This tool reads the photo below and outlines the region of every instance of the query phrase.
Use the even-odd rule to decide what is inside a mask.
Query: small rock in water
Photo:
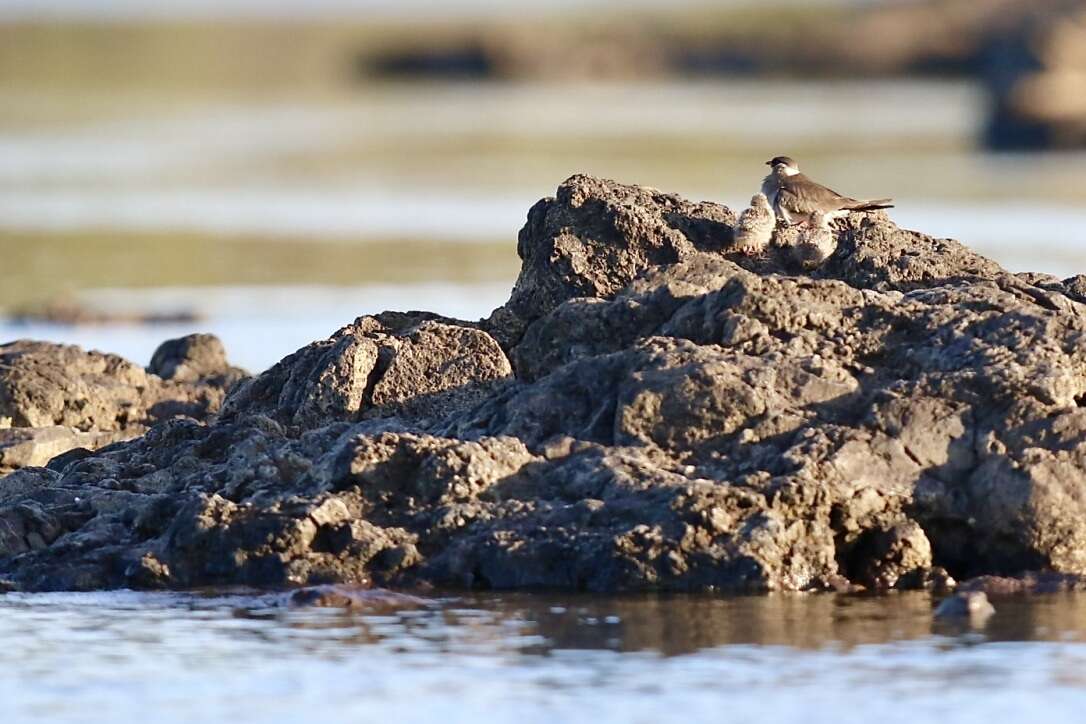
[[[293,592],[288,599],[288,606],[295,607],[338,608],[355,610],[360,609],[372,610],[377,609],[412,608],[424,603],[423,599],[382,589],[375,589],[354,585],[323,585],[303,588]]]
[[[202,320],[202,316],[194,310],[180,310],[167,312],[115,311],[94,308],[75,299],[62,298],[51,301],[39,306],[32,306],[16,311],[12,318],[13,323],[25,325],[43,323],[71,326],[85,326],[119,324],[157,325],[180,324],[191,324]]]
[[[989,601],[986,594],[980,591],[969,591],[957,593],[943,600],[935,610],[934,615],[935,619],[950,620],[960,620],[965,619],[979,623],[984,621],[995,613],[995,609]]]

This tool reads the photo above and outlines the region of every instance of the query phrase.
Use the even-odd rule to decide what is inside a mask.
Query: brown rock
[[[496,384],[512,375],[509,362],[496,341],[485,332],[466,324],[435,320],[430,314],[387,314],[362,318],[336,332],[330,339],[312,344],[291,355],[261,375],[238,386],[224,404],[223,415],[228,418],[259,412],[296,425],[315,426],[334,420],[354,420],[364,416],[440,417],[480,399]]]
[[[216,336],[208,334],[193,334],[180,338],[166,341],[157,348],[148,367],[148,371],[166,380],[191,383],[207,379],[226,378],[222,386],[228,386],[242,377],[246,376],[244,372],[229,365],[223,344]]]
[[[720,250],[730,244],[735,214],[724,206],[707,202],[694,204],[675,195],[642,186],[630,186],[579,174],[562,183],[555,197],[541,200],[529,211],[528,220],[518,239],[518,252],[524,264],[507,307],[522,319],[532,321],[553,309],[564,300],[576,297],[612,297],[650,266],[677,262],[699,250]]]
[[[0,474],[24,467],[43,466],[58,455],[79,448],[91,450],[122,440],[137,436],[135,432],[83,432],[73,428],[57,426],[48,427],[0,429]]]
[[[45,464],[56,455],[82,448],[92,449],[140,435],[154,423],[180,415],[205,421],[218,412],[227,388],[246,374],[227,365],[220,341],[209,335],[195,335],[165,343],[156,354],[152,367],[176,379],[166,380],[120,357],[47,342],[20,341],[0,346],[0,471]]]

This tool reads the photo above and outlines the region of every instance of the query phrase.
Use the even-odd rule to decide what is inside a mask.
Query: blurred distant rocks
[[[28,306],[14,311],[9,318],[16,324],[28,324],[43,323],[74,326],[86,326],[106,324],[180,324],[200,321],[200,315],[194,312],[184,311],[155,313],[122,311],[118,312],[97,309],[72,299],[62,298],[37,306]]]
[[[987,124],[977,132],[984,143],[995,149],[1081,147],[1086,141],[1086,9],[1084,0],[921,0],[914,2],[871,3],[861,7],[824,5],[712,11],[625,17],[620,22],[604,17],[567,23],[551,20],[540,29],[500,23],[448,29],[437,38],[426,36],[362,53],[356,65],[362,77],[448,79],[638,80],[679,76],[820,78],[954,77],[979,79],[991,98]]]
[[[987,49],[982,77],[992,97],[992,108],[985,134],[986,144],[995,149],[1086,148],[1086,1],[1060,3],[1060,10],[1054,12],[1042,5],[1028,14],[1018,23],[996,36]]]
[[[673,75],[761,75],[838,78],[932,75],[977,76],[986,67],[992,42],[1008,35],[1026,36],[1037,22],[1062,24],[1073,10],[1082,8],[1082,0],[920,0],[912,2],[869,3],[863,6],[824,4],[714,10],[707,8],[670,13],[628,13],[619,20],[605,13],[568,22],[552,18],[528,27],[500,22],[448,27],[438,34],[423,34],[361,53],[358,70],[365,76],[486,79],[535,78],[639,79]]]
[[[484,26],[450,33],[438,39],[426,37],[389,47],[379,52],[365,51],[356,64],[360,76],[396,79],[514,79],[518,78],[575,79],[595,78],[599,79],[640,78],[664,75],[673,69],[667,53],[670,43],[650,31],[613,25],[604,31],[560,24],[547,33],[510,25]]]
[[[734,213],[717,203],[695,203],[658,190],[578,175],[531,209],[517,244],[523,267],[508,302],[483,322],[459,321],[421,312],[363,317],[248,380],[228,369],[217,341],[202,337],[164,344],[148,372],[116,358],[49,345],[16,342],[0,356],[0,412],[14,430],[71,429],[71,435],[147,431],[135,440],[65,454],[0,478],[0,578],[27,590],[228,585],[295,587],[335,584],[502,589],[764,591],[948,588],[954,579],[1070,587],[1086,573],[1086,410],[1086,317],[1081,280],[1012,274],[958,243],[898,228],[884,212],[856,213],[835,228],[836,251],[817,268],[802,271],[781,247],[754,258],[733,247]],[[349,605],[333,588],[316,600]]]

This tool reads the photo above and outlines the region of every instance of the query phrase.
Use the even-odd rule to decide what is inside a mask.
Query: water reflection
[[[283,596],[238,594],[153,594],[117,593],[0,596],[1,694],[12,720],[48,716],[51,721],[144,721],[149,706],[159,721],[189,721],[195,716],[253,721],[288,721],[318,710],[322,716],[408,721],[574,721],[649,721],[729,715],[750,720],[869,721],[870,716],[896,722],[935,714],[956,721],[984,721],[1015,713],[1043,712],[1048,721],[1074,721],[1086,696],[1085,595],[993,599],[998,612],[982,630],[933,628],[931,598],[922,592],[879,597],[814,595],[735,598],[664,596],[475,595],[388,602],[353,610],[285,607]]]
[[[464,620],[464,611],[441,609],[442,618],[450,630],[473,630],[482,633],[514,624],[545,643],[526,646],[522,652],[540,654],[563,649],[605,649],[623,652],[654,652],[672,657],[725,646],[745,645],[780,646],[813,650],[828,648],[844,651],[863,645],[929,638],[934,634],[959,633],[967,640],[977,632],[987,641],[1078,640],[1086,628],[1086,596],[999,599],[999,615],[978,631],[962,627],[935,627],[930,594],[903,593],[888,597],[864,597],[819,595],[724,598],[705,597],[553,598],[513,596],[468,599],[480,608],[467,609],[470,616]]]
[[[757,646],[844,652],[868,645],[938,638],[957,632],[963,642],[1081,641],[1086,630],[1086,594],[994,598],[998,613],[980,628],[941,628],[932,618],[933,596],[919,591],[883,596],[788,595],[725,597],[680,595],[596,596],[525,594],[478,594],[446,598],[377,600],[354,609],[289,606],[285,597],[277,594],[151,594],[123,592],[93,594],[8,594],[0,598],[7,625],[26,624],[20,631],[43,635],[40,624],[65,621],[63,635],[68,643],[92,643],[105,634],[133,644],[173,644],[167,632],[153,628],[160,624],[201,627],[222,637],[281,643],[334,642],[335,646],[378,645],[418,650],[420,646],[442,653],[472,649],[497,650],[532,656],[567,650],[607,650],[622,653],[648,652],[669,656],[680,656],[723,647]]]

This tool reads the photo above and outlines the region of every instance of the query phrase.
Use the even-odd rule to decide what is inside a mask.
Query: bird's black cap
[[[777,156],[766,162],[766,165],[773,166],[778,164],[778,163],[793,167],[797,166],[796,162],[792,158],[785,156]]]

